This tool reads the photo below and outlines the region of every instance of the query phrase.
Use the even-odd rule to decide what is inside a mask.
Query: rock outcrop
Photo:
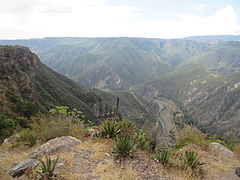
[[[219,143],[215,142],[211,142],[213,143],[210,143],[210,149],[216,152],[221,156],[228,158],[234,158],[235,156],[233,152],[224,146]]]
[[[20,162],[12,168],[9,172],[9,174],[13,177],[18,177],[22,175],[29,169],[33,169],[37,164],[37,160],[33,159],[30,159]]]
[[[29,158],[36,158],[40,157],[44,155],[54,155],[54,154],[66,152],[71,151],[72,148],[77,145],[82,143],[81,141],[73,137],[69,136],[61,136],[63,137],[58,137],[49,141],[46,143],[40,146],[34,150],[30,153],[28,155]]]

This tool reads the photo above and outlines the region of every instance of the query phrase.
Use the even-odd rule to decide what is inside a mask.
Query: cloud
[[[206,8],[206,5],[204,4],[200,4],[193,9],[198,10],[202,10]]]
[[[236,34],[240,31],[240,26],[237,22],[237,14],[232,6],[229,5],[225,7],[218,10],[213,14],[207,17],[191,15],[192,14],[177,14],[177,20],[166,21],[162,20],[148,20],[143,23],[138,25],[142,30],[144,32],[149,32],[145,33],[145,37],[151,37],[172,38],[176,38],[188,36],[201,35],[219,35]],[[144,36],[144,34],[139,32],[139,36]]]
[[[5,9],[0,6],[0,21],[1,25],[0,30],[0,39],[14,39],[18,38],[49,37],[65,36],[92,37],[127,36],[132,37],[147,37],[170,38],[176,38],[193,35],[220,34],[232,34],[240,32],[240,25],[236,23],[237,14],[233,7],[230,5],[220,9],[208,17],[196,16],[189,14],[176,14],[175,20],[161,20],[150,18],[146,18],[141,10],[132,5],[109,5],[103,0],[19,0],[17,4],[15,0],[0,0],[0,3],[4,3]]]
[[[72,8],[70,7],[49,7],[44,10],[40,12],[44,13],[71,13],[72,12]]]

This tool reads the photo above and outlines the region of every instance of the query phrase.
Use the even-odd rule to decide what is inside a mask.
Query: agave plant
[[[57,163],[59,159],[59,157],[55,158],[57,159],[52,159],[46,156],[45,155],[45,160],[47,161],[44,161],[40,159],[39,160],[39,165],[40,167],[36,172],[40,174],[41,178],[39,179],[44,180],[49,180],[54,179],[56,175],[55,176],[54,171],[56,167]]]
[[[30,147],[32,147],[36,145],[37,143],[37,137],[33,136],[29,136],[28,142],[25,144],[28,145]]]
[[[186,168],[190,168],[193,172],[194,171],[198,169],[203,165],[205,164],[201,162],[200,158],[197,153],[196,153],[192,151],[185,151],[185,152],[182,156],[183,161],[184,165]]]
[[[164,165],[164,166],[169,164],[170,162],[171,157],[172,153],[168,150],[164,150],[162,151],[158,151],[155,156],[155,160],[159,162]]]
[[[118,134],[120,133],[120,128],[118,124],[116,122],[107,120],[105,121],[103,121],[100,127],[101,127],[101,135],[104,137],[111,138],[115,138],[117,135]]]
[[[113,153],[117,155],[117,157],[122,157],[124,158],[132,155],[135,149],[135,145],[134,141],[131,137],[127,136],[117,136],[114,142],[113,151]]]

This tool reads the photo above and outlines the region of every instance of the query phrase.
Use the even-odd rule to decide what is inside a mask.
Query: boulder
[[[82,143],[81,141],[73,137],[69,136],[61,136],[63,137],[58,137],[49,141],[46,143],[38,147],[27,155],[29,156],[27,157],[32,158],[36,158],[40,157],[44,155],[53,155],[59,153],[67,152],[71,151],[73,147],[77,145]]]
[[[237,169],[236,167],[235,173],[239,178],[240,176],[240,167],[238,167]]]
[[[87,130],[87,131],[85,135],[85,137],[95,137],[99,135],[101,133],[96,129],[90,128],[88,129]]]
[[[216,142],[212,142],[211,144],[210,142],[210,149],[216,152],[221,156],[228,158],[234,158],[235,156],[233,152],[221,144]]]
[[[9,172],[9,174],[13,177],[18,177],[24,174],[27,170],[32,169],[38,164],[37,160],[33,159],[30,159],[20,162],[12,168]]]
[[[18,138],[21,136],[18,134],[15,135],[10,137],[11,138],[4,139],[2,146],[3,145],[11,145],[16,143]]]

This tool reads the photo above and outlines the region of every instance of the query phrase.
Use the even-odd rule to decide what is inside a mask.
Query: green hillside
[[[239,136],[239,129],[238,114],[240,111],[240,87],[239,72],[231,75],[223,75],[207,70],[200,66],[189,66],[179,70],[178,70],[161,79],[148,83],[137,90],[145,99],[151,100],[155,96],[165,97],[174,101],[181,105],[186,114],[190,117],[190,121],[205,131],[209,133],[221,135],[229,135],[237,137]],[[148,92],[154,92],[152,94]]]
[[[8,121],[7,117],[15,118],[21,116],[28,118],[39,113],[44,113],[54,106],[61,105],[68,106],[72,108],[76,108],[82,111],[90,119],[94,122],[98,123],[98,120],[102,120],[102,115],[110,113],[114,111],[116,103],[116,99],[120,97],[120,112],[123,118],[133,120],[140,126],[153,123],[155,122],[155,112],[151,106],[147,102],[142,99],[140,104],[129,92],[109,93],[92,89],[88,89],[61,75],[53,71],[40,62],[39,58],[26,47],[14,46],[0,46],[0,118],[0,125],[5,127],[5,125],[1,123]],[[0,129],[0,137],[1,133],[2,126]],[[146,108],[148,112],[146,114]]]
[[[205,51],[217,43],[200,42],[185,40],[167,40],[155,39],[133,38],[45,38],[43,39],[22,40],[10,41],[0,41],[3,44],[16,44],[29,46],[34,52],[38,54],[43,63],[47,65],[56,71],[88,87],[93,87],[103,89],[127,89],[132,86],[142,83],[146,81],[161,77],[172,71],[180,64],[188,59]]]
[[[238,42],[226,42],[226,43],[211,49],[199,55],[193,57],[186,61],[183,65],[188,64],[197,64],[201,65],[210,70],[216,71],[217,72],[227,74],[225,73],[230,73],[239,71],[240,63],[240,50],[239,52],[240,47],[240,43]]]

